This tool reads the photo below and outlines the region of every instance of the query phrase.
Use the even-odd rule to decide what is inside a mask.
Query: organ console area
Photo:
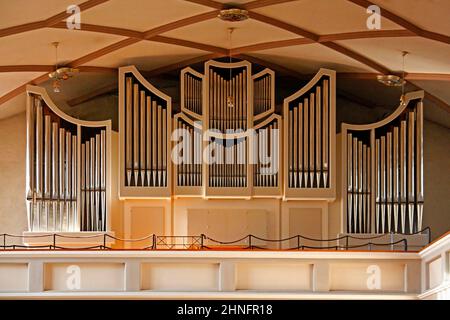
[[[281,239],[300,234],[312,238],[307,244],[313,248],[327,245],[313,240],[335,238],[337,234],[412,233],[422,230],[423,212],[423,92],[408,93],[396,111],[380,122],[363,125],[343,124],[339,133],[336,129],[336,72],[323,68],[297,91],[285,97],[277,96],[274,70],[258,68],[247,61],[225,62],[210,60],[197,70],[189,66],[180,71],[180,96],[175,100],[152,84],[133,66],[119,68],[118,134],[111,131],[111,121],[91,122],[72,118],[63,113],[50,99],[43,88],[30,87],[28,91],[27,192],[29,232],[114,232],[126,238],[140,238],[153,234],[172,237],[203,234],[222,241],[233,241],[251,233],[263,239]],[[256,239],[261,247],[282,249],[284,245]]]

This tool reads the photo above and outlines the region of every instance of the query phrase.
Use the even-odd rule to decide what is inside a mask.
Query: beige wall
[[[429,121],[424,121],[424,168],[425,200],[423,226],[430,226],[432,231],[432,237],[435,239],[450,230],[450,129],[441,126]]]
[[[25,198],[25,179],[26,157],[26,116],[24,112],[14,116],[4,119],[0,121],[0,233],[20,234],[27,229],[27,224]]]

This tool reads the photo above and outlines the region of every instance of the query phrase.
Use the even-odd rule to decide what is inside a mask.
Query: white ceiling
[[[50,42],[59,41],[58,64],[67,63],[128,38],[127,37],[105,33],[49,27],[7,35],[1,34],[5,29],[47,19],[66,10],[68,5],[83,3],[87,0],[42,0],[38,1],[16,0],[12,1],[0,1],[0,67],[5,66],[51,65],[55,63],[55,52]],[[214,8],[183,0],[110,0],[81,12],[81,23],[86,24],[118,28],[143,32],[183,19],[213,11]],[[414,73],[439,73],[450,74],[450,44],[415,36],[411,37],[358,39],[335,41],[341,46],[369,59],[390,70],[400,71],[402,67],[401,51],[411,52],[406,61],[406,71]],[[318,35],[368,31],[366,25],[367,14],[365,9],[347,0],[298,0],[257,8],[250,11],[275,19]],[[227,23],[215,18],[205,20],[175,28],[159,35],[228,49],[268,42],[302,38],[301,36],[276,26],[253,19],[235,23]],[[372,67],[318,43],[313,43],[246,52],[245,54],[273,63],[300,73],[314,73],[321,67],[330,68],[340,72],[377,72]],[[140,70],[151,70],[212,53],[206,49],[190,48],[184,46],[144,40],[107,53],[81,64],[85,66],[116,68],[134,63]],[[450,0],[371,0],[384,8],[425,30],[450,36]],[[69,80],[73,89],[61,94],[61,100],[70,99],[111,82],[114,75],[89,77],[90,72]],[[0,72],[0,99],[15,89],[44,74],[44,72]],[[370,99],[377,105],[385,105],[393,100],[383,97],[391,95],[390,88],[377,87],[377,95],[372,94],[370,85],[363,85],[357,80],[348,80],[348,89],[352,94]],[[450,105],[449,81],[415,81],[414,83]],[[0,119],[23,110],[20,104],[23,99],[18,97],[0,104]],[[404,30],[401,26],[383,17],[381,30]],[[436,114],[437,120],[450,115],[442,110],[430,114]],[[231,43],[228,36],[228,27],[235,27]],[[243,5],[250,1],[231,1]],[[439,108],[430,103],[430,108]],[[222,4],[228,1],[215,1]]]

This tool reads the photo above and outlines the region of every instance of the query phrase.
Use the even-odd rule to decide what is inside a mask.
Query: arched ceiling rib
[[[390,11],[382,7],[382,15],[384,19],[388,19],[403,29],[344,32],[333,34],[318,34],[300,27],[261,13],[267,6],[286,5],[297,2],[301,4],[303,0],[259,0],[247,2],[239,1],[239,6],[248,10],[251,19],[291,33],[291,39],[269,41],[227,49],[220,46],[169,36],[170,31],[184,28],[216,17],[219,10],[227,6],[225,3],[209,0],[187,0],[187,2],[214,10],[200,13],[184,18],[144,31],[126,29],[114,26],[105,26],[88,23],[82,23],[82,31],[87,31],[118,36],[120,40],[102,48],[93,51],[71,61],[67,65],[80,68],[82,72],[96,72],[102,70],[106,72],[112,72],[113,66],[95,70],[99,66],[83,66],[86,64],[144,40],[183,47],[187,47],[211,53],[216,56],[246,54],[271,49],[304,45],[320,45],[352,59],[368,67],[365,77],[374,75],[370,70],[384,74],[393,73],[392,69],[372,57],[364,54],[341,41],[360,39],[399,37],[421,37],[449,45],[450,41],[448,36],[427,30],[412,23]],[[61,12],[46,19],[0,30],[0,38],[41,28],[53,28],[62,29],[66,27],[63,21],[69,15],[65,12]],[[0,67],[0,72],[22,72],[33,71],[46,73],[28,82],[36,85],[47,80],[47,73],[51,66],[45,65],[6,65]],[[414,72],[407,75],[407,79],[411,81],[418,79],[438,79],[442,81],[448,81],[448,75],[435,72],[431,74]],[[0,105],[24,91],[26,83],[0,97]],[[107,2],[109,0],[90,0],[80,4],[81,10],[86,10]],[[372,2],[364,0],[344,0],[356,6],[367,8]],[[437,97],[428,92],[428,97],[445,109],[450,110],[448,104]],[[346,77],[364,77],[358,73],[341,74]],[[163,70],[168,67],[161,66]]]

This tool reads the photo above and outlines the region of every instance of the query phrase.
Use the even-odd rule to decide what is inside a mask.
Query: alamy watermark
[[[369,30],[381,30],[381,10],[379,6],[375,5],[372,5],[367,8],[367,14],[371,15],[367,18],[366,25]]]
[[[67,13],[71,15],[66,19],[66,25],[68,29],[72,30],[76,29],[80,30],[81,28],[81,10],[79,6],[75,5],[69,5],[66,10],[66,14]]]
[[[280,149],[279,140],[280,134],[279,129],[249,129],[245,131],[241,129],[234,130],[230,129],[223,133],[216,129],[211,129],[207,130],[202,134],[197,125],[193,132],[186,129],[175,129],[171,135],[171,141],[176,142],[171,152],[171,159],[173,163],[177,165],[186,164],[200,164],[205,163],[209,165],[216,164],[261,164],[260,175],[273,175],[279,172],[279,153]]]

